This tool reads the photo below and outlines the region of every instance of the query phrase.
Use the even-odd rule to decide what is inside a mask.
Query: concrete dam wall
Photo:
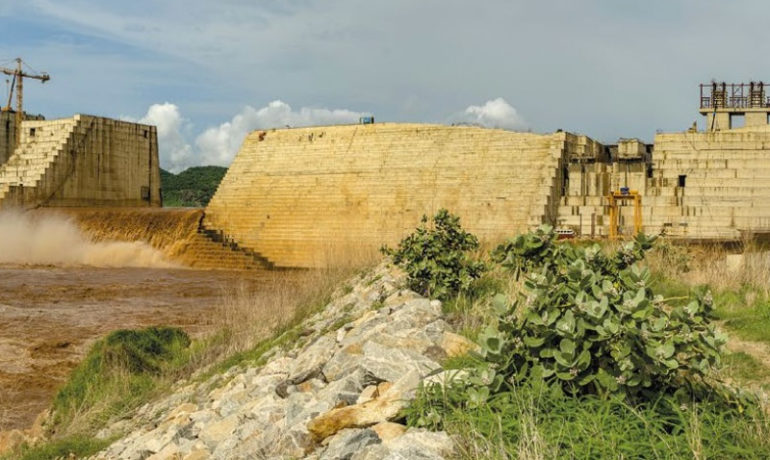
[[[85,115],[77,115],[72,118],[44,121],[23,121],[20,142],[11,155],[0,167],[0,209],[19,208],[93,206],[161,206],[161,198],[156,127]]]
[[[609,192],[629,188],[641,194],[642,231],[693,240],[727,240],[770,231],[770,128],[764,126],[709,132],[682,132],[656,135],[654,147],[631,138],[607,147],[585,136],[561,132],[545,135],[469,127],[390,123],[257,131],[248,136],[205,213],[203,226],[276,267],[316,267],[333,265],[362,253],[372,253],[384,243],[394,244],[418,224],[422,214],[432,214],[443,207],[459,215],[465,227],[489,243],[547,222],[581,236],[603,237],[609,234]],[[633,231],[633,206],[626,204],[619,207],[619,232],[628,237]]]
[[[240,246],[248,248],[278,267],[318,267],[354,257],[357,252],[375,252],[383,243],[394,244],[418,224],[422,215],[446,208],[461,216],[463,225],[484,239],[493,240],[556,219],[563,158],[574,151],[580,151],[593,142],[584,137],[563,133],[544,135],[469,127],[386,123],[378,124],[285,129],[253,132],[247,138],[206,210],[204,224],[207,228],[217,230]]]
[[[638,149],[634,155],[616,153],[612,158],[569,158],[567,178],[556,224],[574,229],[580,235],[606,236],[608,232],[608,194],[623,187],[638,191],[642,197],[642,230],[649,234],[662,234],[678,239],[704,241],[737,240],[770,232],[770,126],[756,126],[720,131],[665,133],[656,135],[654,144],[648,153]],[[630,235],[633,212],[632,206],[622,206],[620,210],[620,224]],[[618,149],[625,147],[634,142],[620,142]]]

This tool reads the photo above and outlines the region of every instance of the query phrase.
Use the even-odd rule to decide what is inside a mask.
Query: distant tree
[[[191,167],[177,175],[162,169],[160,171],[164,202],[164,207],[205,207],[211,199],[228,168],[214,166]]]

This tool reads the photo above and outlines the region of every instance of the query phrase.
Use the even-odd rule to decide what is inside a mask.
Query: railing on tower
[[[724,82],[713,82],[705,84],[700,84],[700,109],[714,109],[727,108],[731,109],[754,108],[766,108],[770,107],[770,97],[766,96],[765,90],[765,86],[763,82],[735,83],[728,84]]]

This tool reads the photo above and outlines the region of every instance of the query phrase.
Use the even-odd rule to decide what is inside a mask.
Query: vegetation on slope
[[[188,168],[177,175],[162,169],[160,171],[163,196],[163,203],[165,207],[205,207],[213,196],[226,172],[227,168],[215,166],[202,166]]]
[[[770,421],[765,403],[754,392],[770,381],[770,367],[761,354],[723,349],[720,328],[739,339],[764,346],[770,343],[768,304],[769,271],[743,271],[736,275],[713,271],[714,261],[725,255],[714,247],[694,258],[690,251],[641,237],[627,245],[557,242],[551,229],[518,236],[490,253],[479,249],[474,237],[461,229],[457,218],[443,211],[397,248],[386,250],[408,270],[410,286],[443,300],[447,317],[461,332],[482,344],[482,353],[446,361],[444,368],[462,370],[467,375],[454,384],[423,389],[404,416],[409,425],[446,430],[455,437],[463,458],[770,458]],[[319,278],[313,289],[305,289],[299,305],[269,316],[282,317],[270,338],[252,328],[265,304],[287,306],[287,292],[265,300],[241,291],[226,299],[218,317],[225,321],[219,334],[186,346],[183,338],[164,355],[162,346],[143,359],[106,359],[104,355],[135,356],[134,350],[147,350],[145,333],[117,333],[118,352],[106,352],[108,339],[97,344],[81,366],[87,373],[76,371],[57,399],[53,441],[8,458],[51,458],[64,452],[86,455],[103,447],[103,442],[90,442],[97,425],[115,415],[117,406],[126,418],[142,402],[168,388],[175,379],[188,377],[202,369],[209,369],[200,378],[244,362],[262,363],[264,352],[276,345],[302,339],[301,319],[326,303],[335,285],[345,274]],[[104,380],[105,368],[93,363],[120,363],[121,375],[128,371],[138,383],[149,378],[147,387],[137,384],[138,394],[118,385],[93,384]],[[713,295],[699,288],[695,285],[708,285]]]
[[[461,370],[462,376],[442,386],[425,387],[406,415],[409,425],[448,430],[458,441],[463,458],[770,458],[770,419],[760,397],[727,382],[722,364],[724,336],[715,328],[712,296],[705,290],[684,289],[671,299],[658,295],[659,285],[644,260],[653,242],[642,236],[628,244],[599,246],[557,242],[552,230],[548,228],[517,237],[497,248],[491,256],[480,252],[474,256],[488,259],[488,271],[444,302],[449,314],[464,331],[479,342],[482,352],[444,365]],[[409,271],[410,275],[424,278],[409,283],[425,285],[453,278],[443,270]],[[728,354],[727,364],[745,371],[758,364],[740,354]],[[407,254],[414,235],[393,252]],[[433,262],[421,260],[420,267],[437,267]],[[458,249],[434,252],[442,258]],[[421,231],[421,239],[430,240],[430,232]],[[407,270],[411,261],[400,258]],[[464,234],[459,226],[450,233]]]
[[[99,452],[115,439],[95,439],[99,430],[120,419],[130,419],[142,405],[169,392],[179,379],[194,379],[200,381],[242,363],[264,363],[263,354],[275,346],[293,344],[302,339],[302,320],[326,305],[341,282],[352,275],[351,269],[331,270],[295,274],[290,283],[281,271],[273,274],[280,282],[271,283],[272,289],[251,292],[244,288],[224,293],[213,317],[217,321],[213,334],[193,341],[179,328],[155,327],[138,330],[119,330],[96,342],[56,396],[45,426],[47,441],[36,445],[24,445],[13,451],[0,456],[1,460],[43,460],[65,458],[72,454],[79,458]]]

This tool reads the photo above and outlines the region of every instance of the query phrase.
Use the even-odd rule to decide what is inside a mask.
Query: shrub
[[[636,264],[655,240],[641,235],[608,255],[604,254],[599,246],[579,247],[573,244],[557,243],[556,236],[550,228],[541,228],[536,232],[520,236],[496,249],[494,257],[511,270],[527,273],[523,295],[512,306],[497,298],[500,317],[497,325],[488,327],[479,337],[484,358],[492,364],[483,377],[494,392],[505,384],[517,384],[528,381],[543,381],[574,394],[620,394],[631,397],[654,393],[685,390],[687,394],[705,389],[702,378],[719,362],[721,348],[726,339],[710,324],[712,301],[710,293],[700,291],[685,305],[669,308],[662,297],[654,295],[649,286],[650,272]]]
[[[400,242],[396,250],[384,246],[381,252],[392,257],[394,263],[402,266],[406,270],[410,289],[429,297],[445,300],[463,290],[467,290],[473,280],[479,278],[485,269],[484,264],[472,258],[468,253],[479,248],[478,238],[462,229],[459,217],[452,215],[445,209],[440,209],[428,225],[428,217],[424,215],[418,228]]]

